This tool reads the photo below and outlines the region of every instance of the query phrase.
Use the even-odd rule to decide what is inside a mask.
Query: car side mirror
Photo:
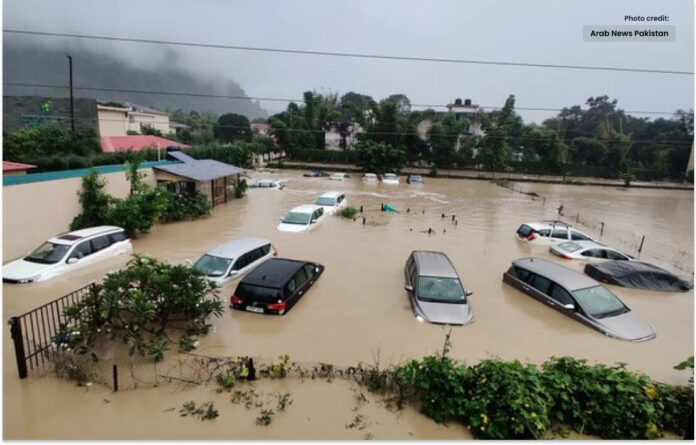
[[[315,219],[313,219],[309,222],[312,224],[316,223],[317,220]]]
[[[317,274],[320,270],[320,268],[319,267],[315,267],[315,271]]]
[[[467,297],[473,295],[473,291],[469,290],[468,289],[465,293],[465,294]]]
[[[282,217],[281,217],[279,219],[282,223],[284,218]]]
[[[409,285],[406,285],[405,288],[405,290],[409,292],[413,292],[413,286]]]
[[[75,257],[72,257],[67,260],[67,264],[71,265],[79,262],[79,259]]]
[[[576,305],[568,303],[570,304],[565,304],[564,303],[563,308],[570,311],[571,310],[575,310],[575,306]]]
[[[229,276],[234,276],[238,274],[240,272],[237,270],[231,270],[228,275]]]

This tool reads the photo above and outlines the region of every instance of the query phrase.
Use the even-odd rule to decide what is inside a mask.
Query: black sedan
[[[304,177],[328,177],[329,175],[327,172],[315,170],[314,171],[310,171],[303,174]]]
[[[230,307],[235,309],[258,313],[283,315],[288,312],[315,282],[324,271],[324,266],[314,262],[275,258],[271,258],[260,265],[241,280],[230,300]]]

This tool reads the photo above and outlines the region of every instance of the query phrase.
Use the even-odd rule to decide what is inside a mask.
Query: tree
[[[233,113],[221,115],[213,129],[213,134],[216,139],[224,143],[229,143],[239,140],[248,142],[251,141],[252,135],[249,121],[246,116]]]
[[[106,222],[106,217],[112,198],[104,192],[105,181],[99,174],[97,170],[93,169],[82,178],[82,189],[78,191],[79,201],[82,207],[82,212],[75,216],[70,225],[70,230],[75,230],[102,225]]]
[[[367,172],[374,172],[379,174],[391,171],[399,170],[404,166],[405,153],[403,147],[395,147],[383,142],[379,143],[371,141],[361,141],[356,144],[356,155],[358,160],[357,164]]]
[[[439,168],[443,168],[452,167],[456,160],[457,150],[460,144],[460,139],[462,139],[462,132],[469,127],[469,122],[465,119],[458,119],[453,113],[449,113],[439,122],[434,123],[428,132],[428,144],[430,149],[429,158],[430,162]]]

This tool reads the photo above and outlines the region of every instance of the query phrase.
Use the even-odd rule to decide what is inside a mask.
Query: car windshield
[[[208,276],[219,277],[225,274],[233,260],[234,259],[223,258],[205,254],[193,265],[193,268],[202,274]]]
[[[318,197],[314,203],[314,204],[322,206],[334,206],[335,204],[335,198],[323,197]]]
[[[283,218],[282,222],[288,224],[297,224],[305,225],[309,224],[310,214],[304,213],[290,212]]]
[[[566,251],[571,252],[575,252],[581,249],[581,248],[582,247],[575,243],[571,242],[566,242],[568,243],[562,243],[558,245],[558,247]]]
[[[596,318],[602,318],[621,314],[629,311],[619,299],[612,293],[601,285],[593,287],[574,291],[572,293],[576,300],[589,315]]]
[[[456,278],[447,278],[420,276],[418,283],[418,299],[422,300],[452,303],[466,303],[466,296],[460,281]]]
[[[385,174],[384,177],[386,179],[396,179],[396,175],[394,174]]]
[[[24,260],[32,262],[47,264],[53,264],[59,262],[67,253],[71,246],[62,244],[57,244],[49,242],[45,242],[39,247],[27,255]]]

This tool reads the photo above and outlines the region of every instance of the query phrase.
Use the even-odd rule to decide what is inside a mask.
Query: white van
[[[235,240],[218,246],[207,252],[191,266],[219,286],[225,285],[249,272],[268,259],[277,255],[277,251],[268,239],[249,237]]]

